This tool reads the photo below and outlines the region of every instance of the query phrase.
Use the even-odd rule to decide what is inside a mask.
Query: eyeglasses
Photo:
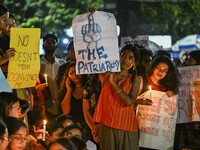
[[[168,72],[168,70],[163,70],[159,67],[154,68],[157,69],[159,72],[167,74]]]
[[[22,137],[15,135],[17,136],[14,135],[9,138],[16,140],[15,141],[17,142],[15,143],[21,144],[22,143],[26,143],[27,141],[27,137]]]

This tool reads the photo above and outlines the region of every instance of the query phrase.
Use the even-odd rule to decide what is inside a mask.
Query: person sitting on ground
[[[46,141],[48,141],[47,146],[48,144],[49,143],[59,138],[61,133],[62,133],[63,129],[64,129],[62,125],[57,122],[54,122],[47,125],[47,130],[49,134],[48,140]]]
[[[86,147],[85,143],[81,140],[75,137],[70,138],[72,139],[62,138],[58,139],[49,144],[48,150],[82,150]]]
[[[8,139],[8,132],[6,124],[3,122],[4,121],[0,119],[0,150],[6,150],[7,147],[9,142]]]
[[[85,140],[85,135],[82,129],[76,125],[74,124],[71,125],[64,128],[60,135],[60,137],[64,137],[70,139],[72,137],[76,137],[82,140]]]
[[[27,140],[27,127],[24,122],[14,117],[9,117],[5,119],[5,122],[7,126],[8,130],[9,137],[9,141],[10,141],[8,146],[8,150],[16,150],[16,149],[20,150],[24,150],[26,148]]]
[[[74,124],[73,121],[72,117],[68,115],[61,115],[57,117],[56,122],[57,122],[63,126],[64,128],[72,124]]]
[[[6,119],[6,117],[15,117],[19,119],[21,115],[20,99],[15,95],[13,93],[5,92],[1,92],[0,95],[0,116],[2,119]]]

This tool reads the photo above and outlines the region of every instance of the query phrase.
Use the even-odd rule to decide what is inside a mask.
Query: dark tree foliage
[[[96,7],[98,11],[103,3],[103,0],[5,0],[4,3],[10,10],[11,14],[12,12],[16,18],[16,21],[19,26],[19,27],[28,28],[41,28],[42,34],[43,35],[47,33],[51,32],[55,33],[59,35],[63,35],[64,29],[68,28],[72,25],[72,21],[73,17],[79,14],[86,13],[88,8],[97,6]]]
[[[161,32],[160,33],[173,35],[172,36],[174,41],[178,40],[180,38],[190,34],[199,34],[200,32],[200,0],[188,0],[190,1],[178,2],[173,2],[153,3],[143,3],[141,6],[142,14],[147,17],[142,18],[149,23],[153,31],[159,30]]]

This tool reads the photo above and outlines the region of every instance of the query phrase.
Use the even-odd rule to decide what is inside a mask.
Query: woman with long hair
[[[21,111],[20,102],[21,101],[17,96],[12,93],[6,92],[1,92],[0,95],[0,116],[3,120],[4,119],[7,117],[15,117],[19,119],[21,115]]]
[[[133,105],[137,98],[139,94],[142,87],[142,82],[143,82],[142,78],[137,76],[135,66],[139,57],[138,56],[139,52],[138,47],[129,44],[122,48],[120,55],[120,63],[121,71],[114,73],[108,72],[103,81],[102,80],[103,85],[93,119],[94,121],[102,124],[101,134],[100,141],[100,149],[105,150],[117,150],[115,149],[121,150],[138,149],[138,138],[137,125],[137,121],[133,107]]]
[[[142,93],[148,90],[149,90],[149,85],[151,85],[152,89],[155,90],[160,91],[167,92],[168,96],[172,96],[179,91],[177,91],[179,81],[178,78],[178,73],[176,68],[172,61],[168,57],[164,56],[160,56],[153,61],[147,73],[146,79],[145,77],[144,80],[144,84]]]
[[[24,122],[14,117],[9,117],[5,119],[5,123],[6,123],[8,129],[9,139],[9,144],[7,148],[9,150],[24,150],[26,148],[27,140],[27,127]]]
[[[84,85],[87,80],[87,76],[85,75],[76,75],[75,68],[75,63],[70,63],[67,68],[66,71],[65,87],[64,85],[63,89],[62,87],[59,93],[59,98],[61,102],[62,111],[64,115],[70,115],[73,119],[74,122],[78,124],[82,127],[84,126],[85,122],[83,114],[82,102]]]
[[[179,84],[178,76],[178,72],[174,64],[170,59],[169,57],[165,56],[162,56],[155,58],[151,64],[146,76],[143,78],[144,80],[143,90],[142,93],[148,91],[150,85],[153,90],[164,92],[170,97],[175,95],[178,91],[178,82]],[[139,113],[141,113],[140,110],[144,110],[143,109],[139,107],[137,116],[138,116],[139,127],[141,127],[143,125],[145,126],[147,123],[152,125],[153,128],[153,122],[152,124],[148,121],[150,120],[142,120],[142,124],[139,119],[141,118],[142,114]],[[152,141],[154,140],[149,137],[143,136],[141,134],[140,138],[144,140],[142,141]],[[145,108],[144,115],[144,116],[149,113],[151,113],[151,108]],[[149,147],[140,147],[140,150],[143,150],[150,149]],[[161,110],[164,109],[162,104],[161,106],[159,106]],[[154,98],[152,101],[153,105],[155,103]],[[160,130],[160,126],[156,126],[155,129],[159,128]],[[158,116],[164,114],[160,113],[162,114],[158,114]],[[138,99],[142,99],[144,98],[140,98]],[[155,105],[152,107],[153,108]],[[145,125],[143,124],[146,123]]]

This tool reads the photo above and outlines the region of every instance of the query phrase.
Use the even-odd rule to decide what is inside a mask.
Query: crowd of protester
[[[142,46],[129,44],[123,47],[120,52],[120,63],[121,71],[116,73],[109,72],[91,75],[76,75],[75,66],[76,60],[74,50],[73,39],[68,47],[68,56],[67,60],[55,58],[54,53],[58,46],[58,38],[53,34],[48,34],[43,37],[43,48],[45,53],[40,60],[41,64],[39,77],[34,87],[14,90],[12,93],[6,92],[0,92],[0,150],[43,150],[47,149],[52,150],[75,150],[90,149],[89,140],[95,145],[97,149],[110,150],[149,149],[140,147],[138,143],[139,135],[135,111],[138,105],[152,105],[152,99],[146,99],[138,98],[139,95],[149,90],[149,84],[155,90],[165,92],[170,97],[176,95],[178,91],[179,80],[177,67],[199,65],[200,63],[200,50],[193,51],[188,54],[188,58],[183,63],[177,58],[172,61],[170,53],[160,49],[156,54]],[[10,28],[17,28],[14,16],[10,14],[8,9],[5,5],[0,5],[0,66],[6,78],[7,74],[9,61],[15,54],[15,49],[9,47],[10,33]],[[184,148],[188,148],[193,144],[185,142],[179,149]],[[193,129],[194,124],[190,124],[180,127]],[[46,83],[44,73],[49,74]],[[175,147],[180,142],[176,140]],[[45,127],[44,120],[48,120]]]

